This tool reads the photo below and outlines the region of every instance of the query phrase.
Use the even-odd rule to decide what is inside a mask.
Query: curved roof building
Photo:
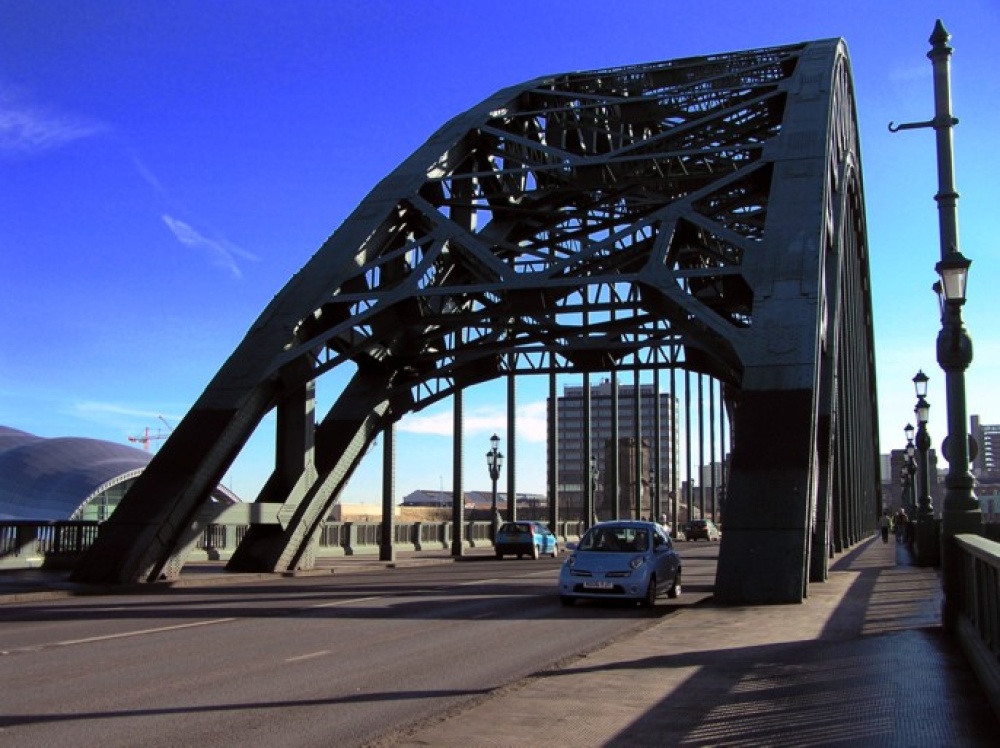
[[[108,517],[125,493],[153,457],[150,453],[128,446],[95,439],[74,437],[44,438],[0,425],[0,521],[23,520],[93,520],[102,521]],[[211,497],[223,503],[235,503],[240,500],[223,486],[218,486]]]

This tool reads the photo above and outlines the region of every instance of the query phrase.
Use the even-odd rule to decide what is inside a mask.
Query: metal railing
[[[961,577],[962,581],[957,623],[955,631],[970,663],[986,693],[995,714],[1000,718],[1000,543],[975,535],[960,535],[955,538],[960,554]]]
[[[0,569],[24,569],[45,566],[49,568],[70,568],[96,538],[99,530],[99,523],[95,521],[10,521],[0,523]]]
[[[0,523],[0,569],[71,568],[93,543],[99,531],[99,522],[69,522],[17,521]],[[315,556],[321,558],[379,553],[382,536],[382,523],[330,522],[322,526],[318,534]],[[416,551],[450,549],[453,538],[452,522],[393,523],[393,543],[395,547]],[[228,560],[245,535],[249,525],[208,524],[188,561],[209,560]],[[469,547],[491,546],[490,521],[476,521],[463,524],[463,544]],[[581,521],[559,522],[555,532],[562,541],[579,537],[585,529]]]

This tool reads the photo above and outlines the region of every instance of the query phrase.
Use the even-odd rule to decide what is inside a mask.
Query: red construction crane
[[[166,439],[169,434],[161,434],[159,430],[155,433],[151,433],[149,427],[145,427],[143,434],[137,436],[129,435],[127,437],[128,441],[142,443],[144,450],[148,452],[150,449],[149,445],[151,441]]]

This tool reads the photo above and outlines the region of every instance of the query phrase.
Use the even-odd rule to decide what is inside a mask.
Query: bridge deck
[[[683,610],[636,637],[619,641],[557,670],[545,672],[452,718],[417,729],[390,745],[451,747],[531,745],[555,734],[561,744],[583,746],[917,746],[995,746],[999,725],[956,643],[944,637],[940,622],[941,585],[935,570],[913,566],[905,548],[875,540],[861,545],[834,563],[829,583],[810,586],[810,598],[802,605],[724,607],[706,604]]]
[[[541,736],[557,735],[561,744],[587,746],[774,746],[902,746],[925,745],[993,746],[1000,727],[955,641],[945,639],[940,623],[940,584],[936,570],[912,566],[906,549],[873,539],[833,562],[829,583],[810,586],[810,597],[801,605],[723,607],[708,602],[678,611],[636,636],[620,640],[560,668],[540,673],[444,720],[438,718],[380,745],[411,746],[502,746],[535,744]],[[0,575],[0,601],[80,590],[57,572],[21,572]],[[446,562],[447,553],[403,554],[399,564]],[[220,581],[211,566],[188,571],[189,582]],[[352,566],[382,562],[357,557],[337,561]],[[228,575],[233,582],[247,575]]]

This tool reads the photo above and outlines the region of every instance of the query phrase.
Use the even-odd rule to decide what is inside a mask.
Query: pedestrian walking
[[[879,521],[879,528],[883,542],[887,544],[892,524],[892,520],[887,511],[882,516]]]
[[[907,515],[904,509],[900,508],[896,515],[893,525],[897,543],[901,544],[905,542],[906,533],[909,520]]]

